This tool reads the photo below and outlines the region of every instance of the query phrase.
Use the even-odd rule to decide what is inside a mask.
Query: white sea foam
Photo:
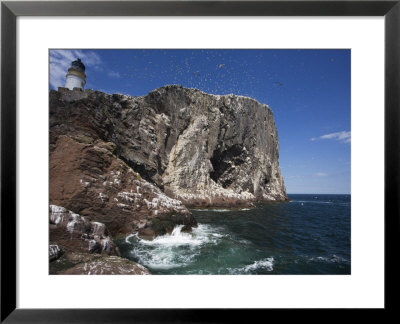
[[[193,246],[198,246],[207,243],[216,243],[214,238],[214,234],[217,234],[217,238],[219,233],[213,233],[214,230],[207,225],[200,224],[197,228],[192,228],[192,233],[188,233],[182,232],[183,225],[176,226],[171,234],[167,234],[157,237],[151,241],[142,239],[140,241],[141,244],[151,246],[158,246],[160,245],[166,247],[176,247],[184,245]]]
[[[191,263],[200,253],[202,246],[206,244],[217,245],[225,235],[218,232],[221,228],[216,228],[205,224],[199,224],[197,228],[193,228],[191,233],[182,232],[183,225],[176,226],[171,234],[159,236],[152,240],[148,240],[142,239],[135,234],[128,235],[125,240],[128,243],[133,243],[133,248],[131,252],[132,257],[136,258],[142,264],[153,269],[171,269],[185,266]],[[134,236],[134,242],[131,241]]]
[[[150,268],[155,269],[168,269],[177,268],[181,267],[186,266],[193,261],[193,259],[200,253],[187,253],[189,254],[180,253],[171,247],[157,247],[152,250],[143,249],[143,247],[137,246],[132,251],[132,255],[136,256],[139,260],[139,263]]]
[[[130,240],[130,238],[135,237],[137,237],[137,233],[133,233],[135,234],[130,234],[126,236],[125,241],[127,243],[131,243]]]
[[[272,257],[261,260],[257,261],[256,261],[252,264],[245,267],[244,266],[245,272],[254,271],[258,269],[264,269],[272,272],[274,263],[274,258]]]
[[[236,268],[232,269],[233,268],[228,268],[229,273],[232,274],[249,274],[259,270],[273,271],[273,267],[275,261],[273,257],[268,258],[256,261],[253,263],[249,265],[240,268]]]

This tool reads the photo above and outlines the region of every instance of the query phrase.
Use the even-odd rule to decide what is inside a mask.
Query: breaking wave
[[[140,240],[140,244],[151,246],[176,247],[184,245],[191,246],[198,246],[202,244],[209,243],[217,243],[217,240],[213,238],[216,238],[224,236],[218,233],[214,234],[215,230],[210,228],[212,227],[205,225],[198,225],[198,227],[192,229],[192,233],[188,233],[182,232],[183,225],[179,225],[174,228],[173,233],[159,236],[152,240]]]
[[[197,228],[193,228],[191,233],[182,232],[183,225],[176,226],[171,234],[167,234],[159,236],[152,240],[147,240],[139,238],[136,234],[127,236],[126,242],[133,243],[133,248],[130,253],[133,258],[138,260],[138,262],[148,267],[155,269],[168,269],[186,266],[192,262],[200,253],[202,246],[211,246],[219,244],[222,238],[229,236],[220,232],[221,229],[202,224],[199,224]]]

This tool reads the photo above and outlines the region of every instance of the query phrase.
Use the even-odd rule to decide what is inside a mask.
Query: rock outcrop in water
[[[110,237],[137,232],[148,239],[172,231],[176,224],[184,225],[183,231],[188,231],[198,223],[186,207],[227,207],[250,206],[257,202],[278,201],[288,200],[279,166],[279,147],[277,133],[272,113],[269,107],[250,98],[232,95],[220,96],[210,95],[195,89],[189,89],[178,86],[166,86],[155,90],[143,97],[132,97],[118,94],[110,95],[101,92],[89,90],[83,91],[62,89],[50,92],[50,203],[84,219],[80,235],[96,235],[91,224],[102,223]],[[55,226],[52,239],[55,245],[63,245],[60,226]],[[118,255],[117,250],[111,249],[110,255]],[[105,252],[99,248],[97,252]]]

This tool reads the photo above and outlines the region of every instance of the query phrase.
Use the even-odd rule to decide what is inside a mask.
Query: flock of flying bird
[[[198,89],[208,93],[217,94],[234,94],[253,97],[256,91],[260,91],[260,87],[266,87],[265,92],[273,87],[283,87],[283,83],[275,80],[276,76],[272,73],[268,74],[268,67],[263,65],[263,59],[259,56],[254,56],[254,60],[245,59],[239,56],[235,56],[235,53],[199,50],[195,51],[176,51],[172,53],[167,51],[144,51],[122,59],[109,65],[109,76],[116,70],[120,79],[124,79],[124,88],[117,91],[133,95],[142,95],[146,93],[130,93],[138,89],[137,83],[148,87],[147,92],[167,84],[179,84],[186,87]],[[265,69],[269,82],[265,84],[265,78],[261,83],[255,72],[261,67]],[[92,78],[88,83],[88,87],[94,86],[96,82],[96,73],[93,73]]]

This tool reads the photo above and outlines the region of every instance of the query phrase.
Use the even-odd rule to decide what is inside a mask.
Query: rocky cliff
[[[69,135],[59,135],[50,152],[50,203],[65,208],[91,220],[102,223],[106,226],[111,235],[115,236],[139,231],[146,235],[151,237],[171,231],[176,224],[186,225],[188,229],[196,224],[196,220],[182,203],[165,195],[159,188],[143,179],[124,162],[115,155],[116,145],[111,142],[91,139],[86,135],[65,132]]]
[[[186,207],[227,207],[250,206],[258,202],[288,200],[279,166],[279,144],[271,108],[250,98],[232,95],[218,96],[179,86],[164,86],[140,98],[117,94],[111,95],[96,91],[71,91],[61,88],[57,91],[50,91],[50,203],[83,217],[85,233],[78,233],[81,240],[85,240],[82,235],[92,235],[82,247],[94,238],[94,224],[102,223],[111,237],[137,232],[144,237],[151,238],[171,231],[175,225],[182,224],[187,232],[198,223]],[[63,230],[53,222],[53,243],[57,244],[57,237]],[[114,247],[110,245],[108,255],[119,255]],[[104,253],[101,248],[105,236],[98,239],[99,252]],[[65,228],[74,219],[68,219]]]
[[[210,95],[195,89],[189,89],[178,86],[164,86],[142,97],[132,97],[118,94],[108,95],[100,92],[86,91],[52,91],[50,95],[50,133],[51,148],[55,147],[60,135],[68,134],[92,143],[98,140],[114,144],[114,154],[130,168],[138,173],[144,179],[154,184],[166,194],[181,201],[187,206],[224,206],[247,205],[252,202],[287,200],[284,184],[279,166],[279,144],[271,108],[250,98],[232,95],[220,96]]]

